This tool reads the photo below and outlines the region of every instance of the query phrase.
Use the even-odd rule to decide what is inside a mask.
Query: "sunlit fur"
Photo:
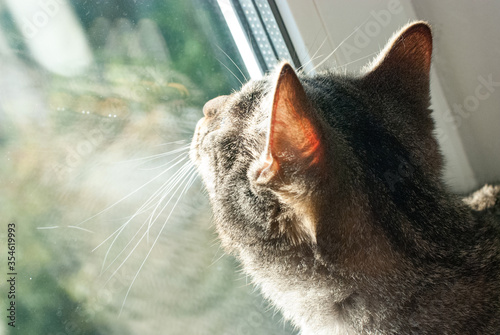
[[[261,80],[248,83],[239,92],[207,103],[204,117],[198,124],[191,148],[191,157],[206,185],[213,209],[217,231],[226,250],[235,254],[262,293],[306,334],[497,334],[500,327],[500,228],[498,214],[498,188],[486,194],[489,199],[464,201],[449,192],[441,177],[442,161],[437,142],[433,136],[434,126],[430,111],[429,78],[432,44],[430,29],[424,22],[407,25],[391,41],[374,63],[359,75],[350,76],[327,72],[312,76],[293,74],[289,64],[280,64],[275,73]],[[268,165],[281,157],[282,161],[262,177],[263,154],[268,152],[275,105],[268,103],[279,98],[281,81],[307,95],[308,104],[295,100],[293,93],[287,96],[291,104],[282,104],[278,113],[292,113],[286,106],[305,106],[299,117],[307,117],[325,152],[318,163],[312,164],[307,152],[272,152],[287,149],[271,145],[272,157],[263,161]],[[281,131],[287,142],[301,150],[291,135]],[[308,136],[296,136],[307,141]]]

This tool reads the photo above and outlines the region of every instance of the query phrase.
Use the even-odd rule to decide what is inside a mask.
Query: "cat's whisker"
[[[241,85],[243,85],[243,83],[230,68],[229,70],[229,67],[225,65],[222,61],[218,60],[221,65],[223,66],[236,78],[240,84]]]
[[[215,257],[221,252],[221,248],[220,244],[219,244],[217,249],[212,258],[211,262],[213,265]],[[216,245],[212,245],[212,247],[214,246]]]
[[[245,283],[244,285],[240,285],[235,288],[241,289],[246,288],[253,285],[253,283]],[[252,293],[254,293],[253,291]]]
[[[306,66],[316,60],[324,56],[322,55],[324,54],[320,54],[320,55],[313,57],[311,57],[311,59],[305,63],[298,69],[297,68],[297,72],[302,74],[303,73],[305,72],[303,71],[305,67]]]
[[[130,244],[132,244],[132,243],[139,234],[141,230],[146,224],[147,221],[145,220],[142,224],[137,230],[136,232],[129,241],[115,257],[108,265],[106,268],[101,268],[101,271],[100,276],[101,276],[109,270],[120,256],[125,252]],[[147,233],[147,232],[148,231],[144,232]]]
[[[170,165],[171,162],[167,162],[163,164],[156,167],[148,168],[144,168],[138,170],[142,171],[147,171],[156,170],[164,167]]]
[[[256,294],[259,290],[259,287],[256,285],[251,286],[253,287],[252,292],[251,290],[252,294]],[[251,281],[251,284],[253,284],[253,281]]]
[[[187,140],[178,140],[176,141],[168,142],[152,146],[155,147],[157,147],[162,146],[176,144],[183,144],[187,143]]]
[[[101,273],[101,275],[107,271],[125,251],[128,247],[135,239],[141,230],[146,224],[148,222],[148,218],[149,218],[154,214],[150,214],[148,217],[137,230],[137,231],[132,237],[129,241],[115,257]],[[151,203],[160,193],[164,193],[169,194],[167,193],[171,190],[170,189],[164,190],[169,187],[169,185],[173,183],[171,179],[168,181],[148,199],[147,204]],[[147,207],[149,208],[141,212],[144,212],[151,209],[158,205],[154,205],[149,207]],[[149,236],[149,224],[146,232]],[[160,203],[163,199],[163,198],[159,200]],[[168,184],[165,188],[165,184]],[[184,166],[189,165],[188,163]],[[145,206],[146,204],[142,205]],[[175,182],[174,185],[175,187]]]
[[[145,212],[144,208],[148,207],[150,203],[152,203],[155,198],[162,192],[165,186],[168,187],[168,185],[171,181],[170,177],[160,188],[148,198],[145,202],[131,217],[109,236],[91,251],[93,252],[114,236],[115,236],[107,250],[105,255],[103,261],[101,269],[101,275],[109,268],[114,261],[105,269],[104,268],[110,251],[118,238],[123,231],[130,222],[141,213]],[[133,240],[137,234],[131,239]]]
[[[224,54],[233,64],[238,70],[243,77],[245,81],[248,81],[248,79],[245,75],[241,69],[234,61],[221,47],[217,45],[217,47],[220,51],[224,53]],[[241,84],[241,81],[240,82]]]
[[[95,251],[97,249],[108,240],[117,233],[129,223],[133,219],[143,213],[150,211],[156,205],[150,205],[158,196],[158,194],[162,193],[164,189],[168,187],[171,182],[172,177],[170,177],[165,183],[147,199],[142,206],[138,208],[134,214],[118,220],[119,221],[127,220],[120,227],[97,246],[91,251]],[[190,165],[189,162],[184,165]]]
[[[98,249],[104,244],[111,238],[120,231],[121,228],[127,225],[128,221],[124,223],[117,229],[112,233],[105,239],[98,244],[97,246],[92,249],[92,252],[94,252]]]
[[[152,161],[161,158],[167,157],[178,153],[181,152],[187,151],[190,147],[189,145],[185,145],[185,146],[166,152],[149,156],[117,162],[116,164],[123,164],[135,162],[141,162],[141,164],[144,164],[150,161]]]
[[[111,235],[107,239],[101,243],[98,247],[114,235],[117,234],[108,248],[104,258],[103,263],[101,270],[101,274],[107,271],[107,270],[126,249],[135,238],[140,230],[145,224],[147,221],[147,219],[137,232],[112,262],[104,269],[105,264],[109,254],[115,242],[121,233],[130,222],[141,213],[145,212],[143,209],[153,202],[160,194],[167,193],[171,190],[170,186],[177,184],[177,174],[182,170],[191,165],[190,161],[188,161],[165,182],[158,190],[154,192],[136,212],[130,218]],[[146,233],[149,235],[149,225]],[[159,201],[161,202],[163,198]]]
[[[310,74],[319,67],[327,61],[343,44],[344,43],[353,35],[368,21],[370,17],[368,17],[365,21],[358,26],[354,31],[341,41],[337,47],[320,62],[312,69],[307,73]]]
[[[240,285],[239,288],[245,288],[253,284],[252,280],[251,279],[249,283],[249,276],[240,265],[239,265],[235,271],[235,273],[238,275],[236,280],[239,281],[245,280],[245,284],[244,285]]]
[[[285,330],[287,326],[287,321],[283,315],[281,313],[278,322],[281,323],[283,330]],[[278,313],[278,310],[275,308],[274,307],[275,312],[273,314],[273,319],[275,318]],[[298,326],[294,325],[293,324],[292,329],[295,331],[299,330]]]
[[[93,216],[94,217],[104,212],[128,197],[129,196],[141,189],[162,175],[181,163],[184,162],[184,165],[188,165],[191,164],[190,161],[186,162],[187,156],[181,155],[175,158],[180,158],[179,160],[163,171],[158,175],[146,183],[138,189],[115,203],[99,213]],[[145,207],[148,206],[152,198],[160,191],[156,191],[133,215],[128,217],[128,223],[135,217],[147,210]],[[173,177],[171,177],[162,185],[165,185],[169,183],[169,180]],[[85,220],[88,221],[89,219]]]
[[[135,216],[148,212],[153,208],[156,206],[153,204],[148,205],[150,206],[144,207],[146,208],[140,210],[138,209],[134,214],[124,217],[111,220],[108,221],[110,221],[121,222],[129,220],[135,213]]]
[[[183,135],[187,135],[185,136],[192,135],[193,133],[193,131],[195,124],[191,123],[185,125],[186,129],[177,129],[175,132],[175,134],[180,136]]]
[[[81,227],[70,225],[66,227],[69,228],[76,229],[80,230],[94,234],[95,232],[91,230]]]
[[[195,173],[194,173],[192,178],[189,184],[188,185],[188,189],[191,188],[198,178],[199,176],[197,172],[195,170]]]
[[[183,156],[188,155],[188,152],[184,152],[186,153],[183,153],[172,160],[165,163],[156,167],[150,168],[143,168],[139,170],[143,171],[149,171],[159,169],[169,165],[176,159]],[[188,151],[189,147],[189,146],[186,147],[181,150],[180,148],[178,152],[187,151]],[[144,162],[140,164],[139,164],[140,166],[148,162]],[[159,158],[154,158],[156,159],[152,159],[151,161],[157,159]],[[163,157],[158,157],[161,158]],[[167,156],[166,154],[165,156]]]
[[[121,226],[111,235],[109,236],[115,235],[115,236],[107,250],[102,263],[101,268],[100,276],[101,276],[113,265],[115,260],[120,256],[122,252],[120,252],[106,268],[104,268],[110,252],[116,241],[120,235],[132,219],[130,219],[130,220],[126,222]],[[126,248],[134,239],[142,227],[142,225],[137,231],[135,235],[131,238],[129,242],[122,250],[122,251],[126,249]]]
[[[297,71],[300,72],[304,67],[305,64],[306,66],[309,62],[310,64],[310,59],[314,57],[319,51],[325,42],[326,41],[328,40],[328,36],[325,36],[322,43],[321,42],[320,47],[316,48],[316,52],[312,56],[308,56],[310,53],[312,46],[316,45],[316,43],[318,39],[321,34],[321,29],[318,29],[313,40],[312,39],[311,48],[309,48],[305,45],[300,49],[302,49],[300,53],[304,55],[303,57],[299,57],[300,63],[303,64]],[[305,61],[308,57],[309,61]],[[300,59],[300,58],[304,58],[305,59]],[[297,52],[300,50],[296,50]]]
[[[242,276],[248,277],[248,275],[245,271],[243,267],[240,265],[238,265],[237,269],[234,271],[241,276],[240,279],[244,277]]]
[[[102,214],[109,210],[118,204],[136,193],[154,181],[162,176],[172,168],[188,158],[186,155],[185,157],[181,158],[178,162],[174,163],[170,168],[166,169],[150,180],[132,192],[123,197],[122,198],[111,205],[102,210],[76,225],[76,226],[80,226],[85,223]],[[183,155],[179,156],[180,157]]]
[[[218,245],[220,245],[219,238],[214,238],[210,245],[210,247],[214,247]]]
[[[147,220],[147,218],[141,226],[140,226],[138,230],[123,249],[122,250],[110,263],[103,272],[103,273],[107,271],[116,261],[134,240],[139,233],[142,228],[146,225]],[[139,243],[143,240],[145,236],[149,235],[149,225],[148,227],[143,235],[137,243]],[[166,205],[166,207],[175,194],[177,192],[178,188],[176,190],[169,200]],[[125,260],[124,260],[120,266],[121,267],[124,263],[130,256],[130,253]],[[136,244],[136,245],[132,250],[133,253],[138,244]],[[189,164],[187,164],[183,167],[189,166]],[[167,192],[167,194],[170,190],[165,191]],[[173,182],[169,181],[169,184]],[[162,190],[161,190],[162,194],[164,191]],[[176,183],[173,185],[177,184],[179,183]]]
[[[179,201],[185,193],[187,191],[190,180],[184,185],[184,186],[170,212],[168,216],[164,222],[159,232],[158,233],[156,238],[140,266],[129,287],[124,298],[119,314],[120,316],[128,296],[141,270],[152,251],[163,231],[165,227],[177,205]],[[196,173],[194,165],[191,168],[191,176],[188,178],[193,178],[193,175]],[[182,185],[184,183],[180,183],[178,188],[176,189],[172,195],[172,197],[175,195]]]
[[[119,163],[127,163],[139,161],[143,161],[154,160],[154,159],[166,157],[174,155],[189,150],[190,146],[191,145],[187,144],[175,149],[157,154],[149,156],[134,159],[126,160]]]
[[[323,40],[323,41],[317,49],[315,53],[310,57],[310,60],[300,66],[300,67],[296,70],[300,72],[303,69],[309,64],[315,60],[316,58],[317,53],[319,52],[327,40],[328,39],[326,36]]]
[[[178,175],[173,179],[171,183],[171,187],[164,191],[164,195],[160,199],[149,217],[148,230],[148,235],[147,239],[149,244],[149,232],[151,227],[161,214],[168,205],[168,201],[159,212],[157,216],[153,219],[154,215],[159,207],[163,201],[168,195],[169,193],[178,183],[183,181],[188,174],[192,173],[194,167],[190,164],[186,164],[178,171]]]
[[[223,254],[219,257],[208,266],[208,267],[212,267],[214,265],[225,256],[225,253],[221,253]]]
[[[104,282],[103,286],[106,286],[107,284],[116,274],[126,262],[130,257],[142,241],[146,236],[147,232],[148,231],[145,231],[129,253],[126,257],[115,270],[105,282]]]
[[[345,67],[349,65],[365,59],[368,58],[370,58],[380,53],[378,52],[374,52],[370,54],[363,57],[357,59],[353,61],[346,63],[345,64],[334,67],[333,70],[336,70],[340,68]]]
[[[278,309],[274,308],[275,307],[269,304],[268,303],[265,307],[264,311],[267,312],[265,313],[271,312],[273,313],[273,317],[275,317],[278,312]]]

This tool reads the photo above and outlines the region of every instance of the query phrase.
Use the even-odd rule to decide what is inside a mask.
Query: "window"
[[[286,58],[298,65],[273,2],[258,1],[142,0],[71,1],[66,0],[9,0],[0,4],[0,54],[2,69],[0,80],[0,131],[2,224],[15,223],[15,298],[16,331],[29,334],[293,334],[292,329],[281,320],[240,273],[236,261],[219,250],[211,222],[210,210],[200,184],[187,162],[189,140],[204,103],[211,98],[237,89],[252,73],[247,60],[226,24],[227,8],[234,12],[250,48],[254,46],[257,68],[261,74],[271,68],[278,58]],[[0,333],[11,330],[5,322],[1,322]],[[1,238],[7,240],[6,230],[2,229]]]
[[[300,62],[285,28],[275,1],[255,0],[233,0],[230,5],[228,1],[219,1],[219,4],[232,30],[235,40],[242,55],[247,55],[243,58],[247,67],[251,69],[255,68],[254,63],[258,63],[259,68],[252,77],[257,77],[263,72],[267,72],[275,66],[279,60],[289,60],[296,68],[300,67]],[[250,53],[245,50],[252,49]],[[234,19],[237,15],[238,22]]]

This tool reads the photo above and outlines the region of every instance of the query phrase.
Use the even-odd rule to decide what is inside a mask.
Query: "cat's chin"
[[[199,152],[200,134],[201,128],[205,118],[203,116],[197,123],[191,144],[189,154],[189,156],[191,160],[195,166],[199,166],[200,156]]]
[[[207,158],[200,157],[200,158],[195,164],[197,168],[199,174],[202,178],[205,187],[207,191],[210,198],[212,199],[215,193],[215,179],[212,177],[214,174]]]
[[[208,158],[209,157],[201,155],[201,144],[203,139],[206,135],[204,130],[205,117],[202,117],[197,123],[191,144],[190,148],[189,157],[191,161],[196,167],[200,176],[202,177],[205,187],[210,197],[214,196],[215,188],[215,184],[213,176],[215,175]]]

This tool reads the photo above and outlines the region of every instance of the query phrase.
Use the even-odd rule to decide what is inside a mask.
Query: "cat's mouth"
[[[190,157],[193,162],[198,166],[201,159],[201,153],[203,149],[204,145],[208,145],[205,142],[210,135],[212,135],[223,127],[226,121],[225,118],[218,117],[214,117],[214,115],[206,112],[206,107],[204,107],[204,112],[205,116],[200,119],[197,124],[195,130],[191,144],[190,153]]]
[[[214,184],[215,186],[213,167],[210,163],[210,158],[208,154],[209,150],[205,147],[210,146],[210,135],[218,129],[212,130],[206,117],[202,117],[197,123],[191,144],[189,156],[191,160],[197,169],[204,182],[204,184],[209,194],[213,194],[215,189]]]

